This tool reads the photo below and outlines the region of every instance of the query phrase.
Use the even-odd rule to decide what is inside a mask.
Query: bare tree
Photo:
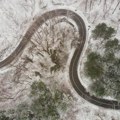
[[[93,1],[93,0],[90,0],[90,10],[91,12]]]
[[[99,5],[101,4],[101,0],[99,0],[98,6]]]
[[[86,0],[85,3],[85,13],[87,10],[88,0]]]
[[[107,14],[111,9],[112,6],[114,2],[114,0],[111,0],[111,3],[107,10],[104,12],[103,18],[105,19],[105,18]]]
[[[106,0],[104,0],[103,5],[104,3],[103,7],[103,11],[106,11],[107,7],[107,5]]]
[[[113,15],[119,5],[120,3],[120,2],[119,0],[115,8],[112,13]]]

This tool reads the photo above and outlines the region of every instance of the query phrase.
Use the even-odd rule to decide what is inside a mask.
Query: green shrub
[[[95,92],[96,95],[99,96],[104,96],[105,94],[105,90],[104,85],[100,82],[102,81],[96,81],[92,84],[91,89],[94,93]]]
[[[118,47],[118,43],[119,43],[118,39],[115,38],[114,40],[110,40],[105,43],[105,47],[107,50],[114,49]]]
[[[6,111],[0,111],[0,120],[13,120],[11,119],[6,115]]]
[[[85,63],[85,71],[86,75],[90,77],[91,79],[95,79],[100,77],[102,75],[103,71],[103,67],[101,61],[100,63],[101,59],[100,55],[96,54],[98,53],[92,52],[87,56],[87,61]]]
[[[114,32],[116,32],[114,28],[110,27],[108,27],[105,23],[102,23],[98,24],[92,32],[93,37],[94,39],[101,38],[106,39],[104,40],[109,39],[116,33]]]

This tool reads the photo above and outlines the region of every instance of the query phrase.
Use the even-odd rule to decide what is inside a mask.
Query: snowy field
[[[73,21],[66,18],[69,21],[66,25],[66,22],[60,23],[56,18],[46,22],[48,24],[43,24],[41,28],[34,35],[21,56],[14,65],[12,63],[10,68],[4,69],[6,68],[0,70],[0,109],[14,107],[22,101],[28,100],[29,88],[33,81],[41,79],[45,81],[47,85],[52,85],[52,82],[56,82],[58,84],[59,88],[72,94],[74,98],[73,104],[72,104],[64,117],[64,120],[120,120],[120,114],[119,110],[113,110],[101,108],[89,103],[79,96],[73,88],[70,82],[69,77],[69,66],[73,53],[75,49],[73,45],[71,48],[71,44],[74,40],[74,36],[78,36],[77,29],[72,27],[69,23],[70,22],[75,26]],[[120,29],[120,5],[118,0],[67,0],[11,0],[13,1],[5,0],[1,0],[0,3],[0,61],[4,60],[8,56],[11,54],[20,42],[25,33],[34,20],[36,18],[46,11],[57,8],[68,8],[75,11],[81,15],[85,21],[88,31],[87,38],[88,38],[84,49],[83,54],[80,60],[79,72],[81,73],[80,78],[84,77],[82,74],[82,66],[81,65],[86,58],[84,55],[86,48],[95,42],[90,38],[91,32],[95,25],[101,22],[105,22],[109,25],[113,26],[117,31],[117,36],[119,39]],[[45,49],[46,45],[45,41],[43,42],[44,39],[48,40],[49,49],[57,50],[58,51],[63,50],[59,54],[61,57],[60,61],[61,69],[52,74],[51,75],[50,68],[54,65]],[[54,42],[53,39],[50,39],[53,34],[49,29],[51,24],[55,24]],[[63,45],[61,45],[60,40],[56,40],[62,38],[61,33],[65,31],[65,41],[63,41]],[[36,41],[37,33],[41,33],[41,41]],[[85,81],[81,81],[87,89],[88,80],[83,79]],[[62,20],[63,18],[62,16],[58,19]],[[44,34],[47,32],[48,36]],[[39,74],[37,74],[39,70]]]

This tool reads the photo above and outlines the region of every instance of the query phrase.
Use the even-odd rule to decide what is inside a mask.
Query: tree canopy
[[[116,52],[119,52],[120,50],[119,40],[115,38],[112,38],[115,33],[115,32],[114,28],[110,27],[109,27],[104,23],[100,23],[102,24],[98,24],[93,31],[93,37],[97,39],[99,38],[103,38],[103,42],[102,46],[104,50],[104,52],[102,55],[99,53],[95,51],[91,51],[87,56],[87,60],[85,63],[84,67],[85,75],[89,77],[93,82],[91,86],[90,87],[91,91],[98,96],[103,96],[105,95],[112,96],[117,99],[120,100],[120,59],[117,55],[116,57]]]
[[[92,32],[93,38],[95,39],[102,38],[106,40],[107,39],[111,38],[115,33],[116,32],[114,28],[110,27],[108,27],[105,23],[101,23],[99,24],[98,24]]]
[[[33,82],[32,86],[31,84],[31,89],[29,97],[30,97],[31,103],[28,104],[27,101],[21,103],[14,109],[10,109],[6,111],[0,111],[0,120],[33,120],[59,120],[60,118],[60,112],[63,112],[67,110],[67,107],[70,102],[69,95],[65,94],[59,90],[58,89],[54,89],[54,91],[51,91],[49,87],[47,87],[47,86],[44,82],[40,81],[35,81],[37,82]],[[67,101],[66,99],[67,97]]]

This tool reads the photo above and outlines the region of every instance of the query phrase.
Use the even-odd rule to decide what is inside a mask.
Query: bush
[[[86,75],[90,77],[91,79],[95,79],[100,77],[102,75],[103,71],[103,67],[101,61],[100,63],[101,59],[100,55],[96,54],[98,53],[92,52],[88,55],[87,60],[85,64],[85,71]]]
[[[104,96],[105,94],[105,89],[103,85],[104,84],[100,82],[102,81],[96,81],[92,84],[91,89],[97,96]]]
[[[104,64],[108,64],[115,61],[115,56],[113,52],[109,51],[105,52],[105,53],[102,59],[104,59],[102,61],[106,63]]]
[[[88,56],[87,58],[87,62],[85,64],[85,73],[86,73],[89,78],[90,76],[90,78],[95,80],[95,83],[94,81],[90,88],[97,96],[102,96],[106,94],[107,95],[111,95],[118,99],[119,97],[119,95],[117,94],[113,94],[117,92],[120,93],[120,83],[119,85],[120,81],[120,59],[116,58],[113,52],[111,52],[107,51],[103,56],[104,57],[102,57],[96,53],[95,52],[91,52]]]
[[[7,115],[6,117],[6,113],[5,115],[6,111],[0,111],[0,120],[11,120]]]
[[[28,107],[27,103],[22,103],[18,105],[16,111],[15,112],[15,116],[16,120],[29,120],[29,105]]]
[[[41,94],[43,92],[43,95],[45,90],[46,92],[46,88],[47,89],[45,84],[42,82],[33,82],[33,84],[31,86],[31,94],[30,95],[32,96],[39,95],[41,90]]]
[[[35,115],[37,119],[44,119],[49,120],[49,118],[53,118],[54,120],[54,118],[58,119],[59,118],[59,114],[56,107],[54,103],[54,100],[51,92],[50,91],[43,82],[34,82],[32,86],[34,86],[36,87],[32,87],[31,93],[33,94],[36,90],[37,94],[37,97],[33,96],[32,98],[33,100],[31,105],[31,109],[34,114]]]
[[[115,32],[114,28],[110,27],[107,27],[105,34],[106,35],[102,38],[107,39],[109,39],[114,35],[116,31]]]
[[[115,38],[114,40],[110,40],[105,43],[105,47],[107,51],[108,50],[118,48],[118,43],[119,43],[118,39]]]
[[[115,32],[114,28],[110,27],[109,27],[104,23],[100,23],[102,24],[98,24],[92,32],[93,32],[93,36],[96,40],[98,38],[102,38],[106,41],[103,41],[103,44],[102,44],[105,49],[104,53],[102,56],[95,52],[92,52],[87,55],[87,61],[86,61],[84,66],[85,74],[92,79],[94,79],[94,81],[90,87],[91,91],[95,93],[97,96],[101,96],[108,95],[120,100],[120,64],[120,60],[117,55],[117,58],[115,52],[119,53],[118,52],[120,49],[119,40],[115,38],[113,39],[111,39],[115,33]]]
[[[30,95],[31,103],[29,104],[26,102],[22,102],[22,103],[18,105],[16,109],[10,109],[7,111],[1,111],[0,114],[0,120],[34,120],[59,120],[60,118],[60,111],[65,111],[69,102],[68,100],[66,103],[66,99],[64,99],[68,97],[67,95],[65,98],[64,93],[56,89],[55,90],[51,92],[51,91],[43,82],[39,81],[37,82],[33,82],[33,84],[31,86],[31,90]],[[5,115],[7,114],[8,116]]]
[[[65,103],[64,98],[63,92],[58,91],[60,90],[55,90],[53,95],[49,88],[47,88],[45,84],[42,82],[34,82],[31,87],[32,89],[31,88],[32,99],[32,103],[30,108],[33,113],[34,114],[36,119],[54,120],[58,120],[60,117],[59,110],[63,110],[61,111],[65,110],[66,105],[68,103]],[[63,103],[64,105],[65,107],[63,107]],[[36,92],[37,94],[34,93]]]
[[[93,38],[98,39],[96,38],[101,38],[105,36],[106,28],[107,30],[107,25],[104,23],[100,23],[102,24],[98,24],[92,32],[93,34]]]
[[[115,28],[109,27],[104,23],[99,23],[101,24],[98,24],[92,32],[93,37],[94,39],[101,38],[102,38],[106,40],[106,39],[110,39],[115,33],[116,31],[113,29]]]

